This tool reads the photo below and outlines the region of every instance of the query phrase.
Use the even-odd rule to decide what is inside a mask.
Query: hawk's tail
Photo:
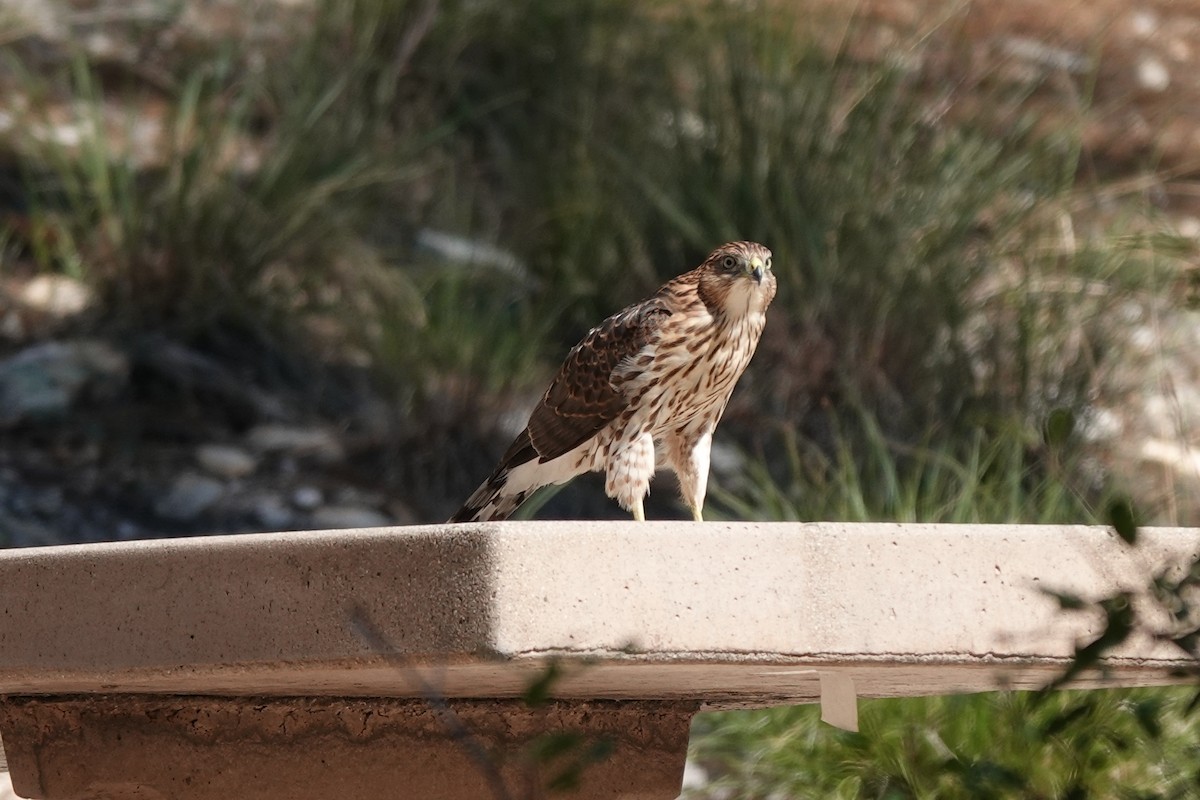
[[[535,481],[537,470],[526,469],[514,476],[514,471],[525,465],[535,466],[539,457],[531,442],[527,428],[513,442],[490,477],[473,493],[460,510],[451,517],[449,523],[506,520],[534,491],[545,484]]]

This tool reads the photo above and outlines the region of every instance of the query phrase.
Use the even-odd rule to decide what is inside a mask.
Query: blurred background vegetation
[[[1200,72],[1192,66],[1200,13],[1192,4],[1095,2],[1058,15],[1022,3],[640,2],[633,0],[295,0],[252,4],[197,0],[141,3],[35,2],[0,4],[0,543],[8,546],[160,535],[444,520],[487,473],[569,347],[597,320],[646,294],[727,239],[758,239],[773,249],[781,286],[759,352],[735,395],[715,446],[711,516],[760,519],[1090,523],[1130,496],[1146,521],[1200,522],[1192,417],[1200,412],[1200,332],[1193,310],[1197,271]],[[860,736],[819,727],[813,708],[703,716],[695,727],[696,797],[1198,797],[1200,777],[1189,692],[1147,691],[869,702]],[[596,481],[580,480],[536,509],[542,517],[620,517]],[[666,477],[652,496],[654,517],[683,517]]]

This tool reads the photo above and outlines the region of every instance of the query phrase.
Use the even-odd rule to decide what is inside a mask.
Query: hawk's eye
[[[737,261],[735,257],[731,256],[725,256],[722,261],[722,266],[727,270],[734,270],[737,266]]]

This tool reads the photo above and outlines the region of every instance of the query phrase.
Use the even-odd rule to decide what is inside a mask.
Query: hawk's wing
[[[614,374],[621,362],[636,355],[643,347],[654,342],[662,325],[672,312],[662,299],[655,297],[617,313],[593,329],[569,354],[542,400],[532,413],[528,427],[530,439],[542,462],[549,461],[573,450],[618,416],[627,404],[627,399],[613,382]]]

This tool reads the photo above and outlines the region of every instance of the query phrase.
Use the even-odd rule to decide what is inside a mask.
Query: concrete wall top
[[[813,700],[822,671],[849,675],[863,696],[891,696],[1041,686],[1066,664],[1077,642],[1097,630],[1097,617],[1060,612],[1048,589],[1096,599],[1117,589],[1140,589],[1163,565],[1185,565],[1200,552],[1200,530],[1144,528],[1137,548],[1129,548],[1104,528],[972,525],[527,522],[229,536],[0,551],[0,694],[107,693],[420,696],[431,691],[454,697],[504,697],[519,694],[553,656],[571,659],[555,692],[564,697],[664,699],[699,696],[714,706]],[[1128,641],[1109,662],[1109,679],[1125,683],[1166,683],[1181,654],[1145,638]]]

